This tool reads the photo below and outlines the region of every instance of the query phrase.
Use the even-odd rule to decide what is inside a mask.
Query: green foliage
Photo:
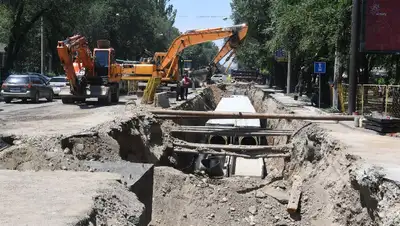
[[[11,18],[12,12],[6,6],[2,5],[0,5],[0,16],[1,14],[0,21],[0,42],[4,43],[7,41],[8,35],[9,34],[12,20],[12,16]]]
[[[214,58],[218,52],[218,47],[212,42],[207,42],[199,45],[191,46],[184,50],[183,56],[185,59],[192,60],[192,68],[197,69],[198,69],[203,66],[207,66]]]
[[[238,58],[240,64],[249,67],[265,68],[267,65],[271,65],[272,57],[277,49],[282,48],[289,50],[295,58],[293,62],[309,61],[314,58],[329,60],[333,60],[335,50],[338,44],[338,48],[343,51],[343,55],[346,56],[349,42],[351,1],[347,0],[332,1],[328,0],[269,0],[261,1],[233,0],[232,5],[233,12],[232,17],[235,22],[246,22],[249,26],[248,37],[251,43],[246,45],[242,48],[243,56]]]
[[[171,41],[179,35],[179,31],[173,26],[175,19],[176,11],[168,0],[90,0],[86,1],[74,0],[16,0],[9,4],[0,4],[0,41],[9,45],[7,70],[14,68],[19,71],[38,71],[40,67],[40,19],[43,15],[44,26],[46,57],[46,65],[52,60],[53,69],[63,72],[58,59],[56,50],[57,42],[75,34],[81,34],[87,37],[91,47],[95,47],[97,39],[109,39],[116,52],[117,58],[122,59],[136,60],[144,55],[145,49],[151,52],[166,51]],[[53,55],[51,59],[46,55]]]

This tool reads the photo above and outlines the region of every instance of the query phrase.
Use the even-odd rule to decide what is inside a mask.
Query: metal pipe
[[[255,146],[233,145],[225,145],[211,144],[193,143],[182,141],[177,141],[173,142],[173,147],[176,147],[194,149],[198,148],[202,149],[225,150],[234,152],[249,151],[271,152],[285,152],[285,150],[292,147],[291,145],[275,146],[269,146],[259,145]]]
[[[277,119],[300,120],[307,120],[324,121],[328,120],[337,121],[354,121],[354,116],[334,115],[317,116],[307,115],[282,114],[251,113],[231,112],[214,112],[194,111],[172,110],[154,110],[150,112],[155,115],[156,118],[172,119],[173,118],[196,118],[219,119],[227,119],[225,118],[234,119]]]
[[[182,133],[203,134],[210,135],[231,136],[289,136],[294,132],[290,131],[283,131],[263,130],[257,130],[253,131],[237,129],[229,130],[221,130],[215,129],[217,130],[199,129],[189,129],[181,128],[177,127],[179,128],[174,128],[169,131],[172,133]]]
[[[275,154],[276,153],[258,154],[254,155],[248,154],[240,154],[232,152],[227,152],[223,151],[223,152],[210,151],[206,151],[187,149],[175,149],[174,152],[180,153],[184,153],[203,154],[210,154],[216,156],[229,156],[240,157],[248,159],[270,158],[286,158],[291,156],[289,153]]]

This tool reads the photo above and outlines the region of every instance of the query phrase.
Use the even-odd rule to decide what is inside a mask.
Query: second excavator
[[[163,82],[168,83],[173,83],[180,80],[179,64],[180,54],[187,47],[210,41],[222,39],[226,39],[226,42],[217,55],[213,60],[212,67],[223,58],[230,53],[232,54],[235,50],[243,41],[247,35],[248,27],[246,24],[236,25],[231,27],[223,28],[201,29],[188,31],[175,39],[167,52],[156,52],[150,63],[145,63],[124,65],[122,71],[123,76],[121,80],[140,81],[148,81],[144,94],[142,103],[151,103],[154,98],[155,90],[159,84]]]

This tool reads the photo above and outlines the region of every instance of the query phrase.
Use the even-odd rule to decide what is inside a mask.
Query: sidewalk
[[[354,122],[343,122],[337,123],[317,122],[321,128],[326,129],[332,137],[340,141],[347,146],[346,150],[349,154],[359,156],[369,164],[382,167],[386,174],[385,178],[400,183],[400,139],[393,137],[379,135],[375,132],[361,128],[354,127]],[[284,106],[292,110],[295,114],[320,115],[324,114],[327,115],[329,114],[317,108],[309,106],[305,103],[300,101],[296,101],[291,97],[286,96],[282,94],[270,94],[271,97]]]

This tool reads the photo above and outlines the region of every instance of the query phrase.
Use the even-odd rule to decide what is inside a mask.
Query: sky
[[[202,29],[220,27],[228,27],[233,25],[233,21],[230,19],[231,13],[231,8],[230,4],[231,0],[170,0],[170,4],[172,4],[177,11],[177,14],[174,26],[178,28],[182,32],[189,30],[198,29]],[[223,40],[214,41],[220,49],[224,43]],[[225,59],[222,59],[220,63],[225,62]],[[237,66],[236,65],[232,65],[232,68]],[[224,18],[228,18],[225,21]]]
[[[211,28],[218,27],[228,27],[233,25],[233,22],[230,18],[231,13],[230,0],[170,0],[170,4],[172,4],[177,11],[175,25],[182,33],[188,30],[199,29]],[[223,41],[217,41],[216,43],[219,47],[223,45]],[[224,21],[224,17],[229,18]]]

